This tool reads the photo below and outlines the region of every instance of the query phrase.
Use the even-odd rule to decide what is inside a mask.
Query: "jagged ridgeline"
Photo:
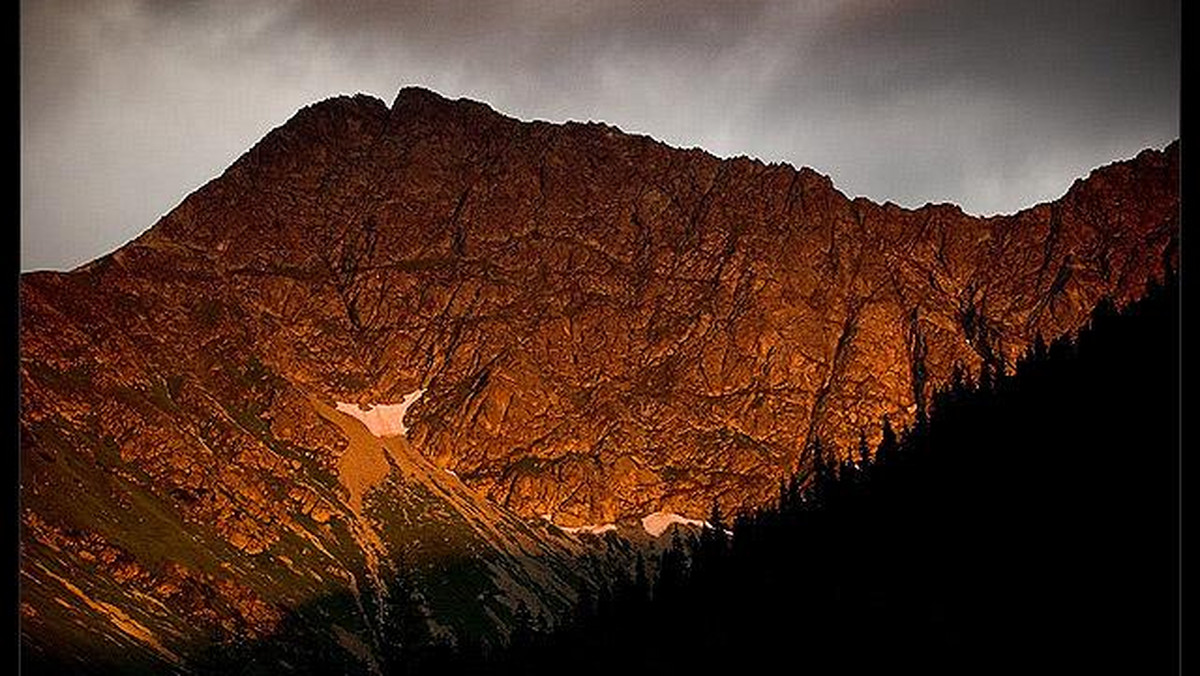
[[[635,566],[637,542],[669,525],[704,519],[715,501],[725,514],[741,514],[775,500],[779,481],[812,461],[803,451],[820,439],[832,458],[854,451],[860,435],[877,444],[883,415],[904,426],[960,365],[968,377],[1009,367],[1039,333],[1049,341],[1078,329],[1103,296],[1122,307],[1178,261],[1178,143],[1097,170],[1056,201],[1009,216],[977,219],[948,204],[910,210],[846,197],[815,171],[673,148],[599,124],[520,122],[476,103],[405,88],[391,106],[367,96],[335,98],[303,109],[132,243],[71,273],[30,273],[21,280],[21,619],[26,653],[72,665],[186,665],[220,650],[290,631],[368,668],[384,666],[395,617],[423,617],[428,633],[449,644],[482,637],[503,642],[524,612],[554,624],[569,614],[581,592]]]

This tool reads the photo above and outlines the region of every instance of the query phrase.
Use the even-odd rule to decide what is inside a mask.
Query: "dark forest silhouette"
[[[886,420],[882,443],[838,454],[818,442],[807,450],[813,468],[781,486],[778,505],[738,519],[729,536],[722,528],[709,528],[688,545],[677,538],[650,581],[642,568],[597,597],[585,594],[577,620],[551,633],[537,633],[531,624],[516,630],[509,649],[480,658],[479,650],[467,650],[429,672],[538,674],[774,673],[1176,673],[1178,648],[1178,470],[1179,425],[1178,284],[1173,278],[1121,312],[1103,301],[1075,340],[1064,338],[1047,347],[1040,340],[1010,372],[989,364],[974,384],[961,377],[935,396],[927,416],[922,410],[913,428],[896,433]]]
[[[988,365],[975,383],[961,376],[935,395],[912,429],[895,431],[885,419],[882,442],[839,452],[818,442],[805,450],[807,468],[780,486],[777,504],[727,523],[716,508],[698,538],[676,530],[672,545],[658,561],[639,560],[627,577],[599,590],[584,590],[575,617],[554,627],[522,607],[516,609],[517,626],[504,647],[461,641],[456,646],[433,640],[416,602],[396,583],[377,667],[383,674],[505,674],[922,673],[926,674],[1075,673],[1172,674],[1178,671],[1179,290],[1173,277],[1121,312],[1102,302],[1077,338],[1037,344],[1012,368]],[[303,616],[318,616],[328,599],[301,613],[269,640],[211,647],[193,665],[199,673],[281,673],[349,673],[365,668]],[[37,658],[24,664],[36,674],[55,666]]]

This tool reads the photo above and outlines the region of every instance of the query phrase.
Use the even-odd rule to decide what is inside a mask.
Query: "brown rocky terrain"
[[[119,634],[172,653],[160,627],[188,636],[192,621],[225,633],[268,632],[302,597],[264,581],[289,575],[319,588],[328,574],[367,596],[368,580],[411,560],[439,560],[393,528],[422,528],[421,508],[473,523],[465,550],[510,555],[508,593],[533,599],[550,587],[569,599],[569,568],[531,573],[539,557],[565,562],[585,550],[574,538],[514,519],[544,516],[565,527],[636,519],[661,509],[701,518],[715,499],[727,513],[766,503],[817,437],[845,451],[864,433],[877,440],[883,416],[904,425],[959,363],[970,373],[1011,363],[1039,333],[1049,339],[1078,329],[1103,296],[1127,303],[1177,262],[1179,144],[1098,169],[1057,200],[1007,216],[975,218],[948,204],[909,209],[844,196],[816,171],[672,147],[601,124],[520,122],[477,103],[404,88],[391,106],[367,96],[334,98],[303,109],[134,242],[71,273],[29,273],[21,279],[22,612],[34,626],[49,613],[67,627],[74,612],[103,612]],[[380,441],[336,404],[394,405],[421,390],[402,421],[408,433]],[[131,589],[165,608],[158,620],[101,598]],[[302,562],[334,547],[327,569]],[[227,555],[244,562],[236,574],[220,572]],[[479,523],[510,523],[502,538]]]

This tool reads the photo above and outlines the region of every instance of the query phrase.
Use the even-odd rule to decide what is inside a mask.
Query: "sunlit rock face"
[[[605,523],[662,509],[702,517],[715,497],[728,512],[764,502],[808,442],[819,437],[846,450],[863,430],[874,440],[885,413],[902,425],[957,362],[976,373],[984,359],[1009,364],[1038,332],[1048,339],[1078,328],[1101,296],[1131,299],[1176,256],[1178,145],[1099,169],[1057,201],[1004,217],[974,218],[947,204],[912,210],[845,197],[816,171],[676,149],[599,124],[522,123],[469,101],[448,101],[422,89],[404,89],[391,108],[370,97],[335,98],[304,109],[132,244],[70,275],[25,276],[26,357],[65,370],[98,370],[100,378],[137,370],[204,383],[252,355],[270,375],[337,401],[399,403],[408,392],[425,391],[404,418],[414,448],[494,499],[528,517],[552,512],[557,523]],[[283,399],[261,412],[288,428],[296,414]],[[44,406],[71,408],[51,393]],[[212,384],[239,393],[242,383]],[[177,435],[161,425],[153,435]]]
[[[359,592],[404,547],[386,535],[389,519],[415,519],[422,510],[371,507],[379,490],[445,497],[449,481],[505,513],[571,527],[635,520],[660,511],[702,520],[716,500],[726,515],[771,500],[781,477],[805,460],[801,450],[817,437],[846,453],[862,431],[874,442],[884,414],[902,426],[959,362],[975,374],[984,362],[1008,364],[1040,333],[1049,340],[1078,328],[1103,296],[1125,303],[1177,261],[1179,145],[1097,169],[1058,200],[1007,216],[976,218],[946,204],[913,210],[846,197],[816,171],[673,148],[599,124],[521,123],[478,104],[405,88],[391,106],[370,97],[336,98],[305,108],[132,243],[71,273],[29,273],[20,280],[23,542],[74,553],[120,561],[142,594],[170,601],[233,631],[278,623],[286,595],[267,584],[221,587],[220,552],[195,555],[183,570],[139,528],[172,533],[195,526],[237,555],[290,561],[315,588],[354,573]],[[344,573],[302,567],[327,548]],[[510,542],[471,527],[467,531],[498,552]],[[408,457],[421,481],[404,483],[397,458]],[[112,508],[141,516],[95,521],[90,515]],[[564,579],[541,573],[546,588],[563,588]],[[22,561],[23,572],[45,563],[38,555]],[[468,508],[461,495],[441,516]],[[143,613],[128,619],[150,628]]]

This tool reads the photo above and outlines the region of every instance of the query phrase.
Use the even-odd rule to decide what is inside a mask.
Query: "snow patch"
[[[372,434],[378,437],[405,436],[408,430],[403,421],[407,410],[413,404],[424,394],[425,389],[420,389],[404,396],[400,404],[390,404],[364,405],[341,402],[336,402],[336,409],[350,415],[364,424]]]
[[[707,522],[695,519],[691,519],[675,513],[659,511],[643,517],[641,521],[644,530],[652,536],[657,537],[667,530],[672,524],[678,524],[702,527],[708,527]]]
[[[595,525],[587,525],[575,527],[570,527],[556,526],[561,530],[572,534],[585,533],[589,533],[599,535],[608,532],[617,530],[617,526],[611,523]]]

